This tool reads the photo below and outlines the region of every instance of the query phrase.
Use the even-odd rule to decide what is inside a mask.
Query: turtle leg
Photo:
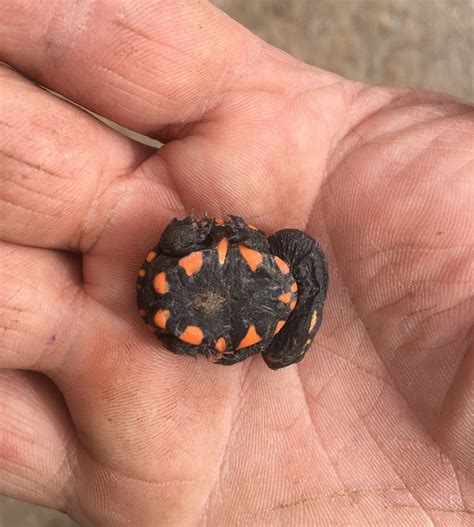
[[[206,248],[206,243],[209,237],[213,224],[212,220],[196,220],[193,216],[189,216],[181,220],[174,218],[168,225],[162,233],[159,244],[155,249],[156,252],[178,257],[186,255],[193,251],[201,250]]]
[[[207,358],[217,358],[212,362],[222,365],[232,365],[242,361],[249,357],[262,351],[265,348],[260,343],[255,345],[244,348],[235,352],[217,354],[215,350],[207,346],[194,346],[181,341],[172,335],[163,334],[159,335],[157,333],[157,336],[166,349],[178,355],[187,355],[195,358],[199,355],[203,355]]]
[[[262,343],[259,343],[254,345],[243,348],[242,349],[227,353],[224,353],[218,358],[214,362],[221,365],[232,365],[242,361],[249,357],[258,353],[261,353],[264,349],[266,344]]]
[[[298,295],[297,304],[281,331],[275,336],[267,349],[262,352],[263,357],[267,365],[272,369],[278,369],[300,361],[308,350],[321,324],[323,307],[327,292],[328,282],[327,262],[321,247],[311,237],[299,230],[286,229],[276,233],[269,238],[269,243],[273,254],[278,256],[287,262],[298,285]]]
[[[165,229],[162,234],[158,246],[153,250],[158,254],[165,254],[178,257],[187,255],[191,252],[205,249],[214,246],[225,236],[231,244],[244,243],[247,247],[264,252],[269,252],[268,241],[264,234],[256,228],[250,228],[239,216],[232,216],[224,223],[219,222],[214,218],[209,218],[198,220],[191,215],[181,220],[174,218]]]
[[[207,346],[199,346],[188,344],[176,338],[175,336],[163,333],[158,335],[157,331],[155,334],[166,349],[176,354],[181,355],[185,355],[197,358],[198,355],[202,355],[208,358],[214,355],[214,351]]]
[[[229,220],[224,225],[218,225],[215,230],[217,235],[220,237],[224,236],[233,244],[237,244],[241,243],[252,249],[259,251],[263,253],[268,253],[270,249],[267,238],[263,232],[253,226],[249,226],[240,216],[229,216]]]

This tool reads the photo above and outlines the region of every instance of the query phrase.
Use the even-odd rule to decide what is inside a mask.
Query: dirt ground
[[[345,77],[377,84],[416,87],[439,91],[472,100],[474,96],[473,64],[474,48],[474,13],[470,0],[246,0],[215,0],[214,3],[268,42],[291,53],[304,61],[337,73]]]
[[[474,100],[474,68],[472,58],[474,54],[474,15],[470,0],[215,0],[214,3],[267,41],[308,62],[351,78],[378,84],[409,86],[441,91],[470,100]],[[0,497],[0,527],[71,527],[76,525],[64,515],[10,499]]]

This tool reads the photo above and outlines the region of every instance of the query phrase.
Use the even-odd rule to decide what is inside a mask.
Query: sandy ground
[[[474,16],[470,0],[226,0],[214,0],[215,4],[267,41],[307,62],[350,78],[378,84],[417,87],[444,92],[472,100],[474,96],[473,66],[474,44]]]
[[[378,84],[409,86],[441,91],[470,100],[474,100],[474,68],[472,58],[474,54],[474,15],[470,0],[215,0],[214,3],[264,39],[307,62],[351,78]],[[70,527],[76,525],[64,515],[10,499],[0,497],[0,527]]]

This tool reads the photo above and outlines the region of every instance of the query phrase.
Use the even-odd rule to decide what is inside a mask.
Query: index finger
[[[0,59],[39,82],[78,103],[129,128],[151,135],[161,128],[177,122],[184,123],[198,120],[219,97],[245,70],[258,54],[259,40],[241,26],[209,3],[145,0],[138,2],[123,0],[105,0],[98,2],[72,2],[65,0],[54,2],[3,0],[0,12]]]

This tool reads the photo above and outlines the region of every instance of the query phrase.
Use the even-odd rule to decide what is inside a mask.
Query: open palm
[[[110,0],[94,4],[62,2],[23,7],[7,0],[1,7],[0,58],[29,77],[91,110],[167,143],[159,152],[118,135],[84,111],[52,95],[6,66],[0,73],[2,100],[0,108],[2,342],[0,357],[0,492],[66,511],[82,525],[120,526],[193,525],[471,525],[474,505],[474,356],[472,348],[472,232],[473,116],[471,107],[434,94],[367,87],[308,66],[262,43],[211,6],[198,3],[140,2],[140,8]],[[330,287],[323,325],[304,362],[275,372],[268,369],[259,355],[230,368],[171,354],[145,328],[135,308],[136,270],[171,218],[191,213],[239,214],[269,233],[284,227],[303,228],[321,243],[329,259]]]

